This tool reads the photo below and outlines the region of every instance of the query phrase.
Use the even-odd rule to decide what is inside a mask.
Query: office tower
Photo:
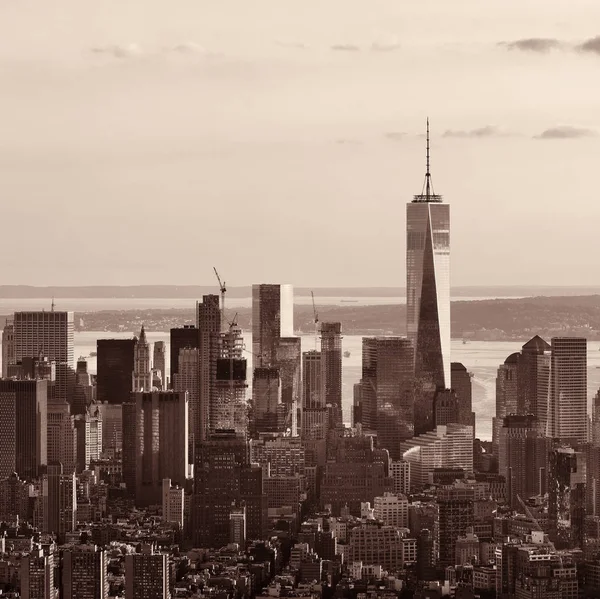
[[[438,506],[439,557],[438,566],[443,567],[452,566],[456,564],[455,553],[456,543],[460,536],[464,536],[469,528],[474,526],[474,507],[475,501],[474,490],[469,488],[456,488],[438,489],[436,501]]]
[[[77,362],[75,375],[76,383],[74,397],[71,406],[71,412],[75,415],[81,415],[85,414],[88,408],[96,398],[96,387],[93,383],[92,378],[88,371],[88,364],[85,358],[80,357]]]
[[[20,479],[17,473],[13,472],[8,478],[0,479],[0,522],[15,522],[17,519],[26,521],[28,519],[29,507],[29,498],[30,484]]]
[[[170,479],[167,478],[162,481],[162,518],[164,522],[178,526],[181,530],[184,526],[185,496],[185,492],[183,488],[177,485],[173,486]]]
[[[142,324],[140,335],[134,348],[134,359],[131,390],[134,392],[151,392],[153,388],[152,371],[150,357],[150,346],[146,337],[144,326]]]
[[[44,380],[0,380],[0,480],[8,477],[15,471],[22,479],[29,480],[37,478],[40,473],[40,467],[47,464],[47,406],[48,382]]]
[[[262,467],[265,476],[278,477],[292,477],[298,474],[303,476],[305,472],[305,448],[299,438],[274,436],[270,437],[265,436],[259,439],[253,439],[249,441],[250,453],[250,462],[257,463]]]
[[[276,366],[277,347],[280,337],[293,337],[293,289],[292,285],[266,284],[254,284],[252,288],[252,350],[255,367],[263,367]]]
[[[599,389],[592,399],[592,407],[591,430],[591,443],[596,447],[600,447],[600,391]]]
[[[302,405],[303,409],[310,408],[325,408],[325,402],[322,395],[322,356],[320,351],[313,350],[302,353],[302,385],[303,389],[302,400]]]
[[[75,417],[71,415],[70,408],[66,402],[56,402],[50,401],[47,405],[47,457],[48,463],[57,462],[62,463],[64,474],[70,474],[76,471],[77,464],[77,438],[75,426]]]
[[[496,381],[496,415],[493,419],[493,424],[492,439],[494,454],[498,456],[499,440],[500,430],[503,424],[505,417],[511,414],[517,414],[517,388],[519,353],[512,353],[498,369]]]
[[[459,418],[458,423],[473,426],[475,436],[475,415],[472,409],[472,375],[462,363],[451,362],[451,388],[455,391],[458,400],[459,414]]]
[[[547,488],[546,484],[548,472],[548,455],[552,445],[552,440],[545,436],[542,426],[534,415],[513,415],[505,416],[499,436],[499,474],[505,477],[507,488],[507,498],[512,508],[516,510],[523,510],[518,497],[525,501],[531,497],[545,494]]]
[[[189,463],[193,463],[194,441],[194,431],[199,429],[200,424],[199,389],[199,376],[200,372],[199,361],[199,348],[183,347],[179,351],[178,362],[178,366],[171,378],[173,391],[183,393],[188,392],[189,408],[189,428],[188,433]]]
[[[102,404],[96,404],[96,408],[102,421],[102,451],[108,455],[113,457],[121,453],[122,449],[123,415],[122,404],[100,403]]]
[[[75,416],[75,425],[77,444],[76,454],[77,460],[77,471],[81,472],[88,469],[93,461],[97,461],[101,458],[103,437],[102,416],[100,411],[97,406],[93,406],[82,415]]]
[[[55,396],[57,400],[66,401],[71,401],[75,383],[74,370],[74,317],[73,312],[61,312],[53,310],[49,312],[42,311],[14,312],[14,333],[15,363],[25,358],[41,355],[46,356],[48,360],[56,362],[56,381]]]
[[[455,391],[450,389],[438,389],[434,397],[433,408],[434,406],[434,422],[436,427],[439,425],[445,425],[453,423],[460,423],[460,413],[459,400]]]
[[[180,350],[186,348],[198,348],[199,338],[198,329],[193,325],[184,325],[183,327],[177,328],[172,328],[170,331],[170,371],[171,383],[173,383],[174,375],[178,373],[179,357]]]
[[[537,334],[522,347],[518,363],[517,398],[517,413],[524,415],[531,414],[535,416],[544,430],[546,430],[551,358],[551,346]]]
[[[393,493],[407,495],[410,493],[410,463],[402,460],[392,461],[391,460],[389,469],[390,475],[393,480]]]
[[[57,599],[59,595],[54,583],[54,571],[58,561],[52,545],[46,550],[37,543],[31,552],[23,556],[20,563],[21,599]]]
[[[248,432],[248,407],[246,399],[247,383],[247,361],[243,355],[244,343],[241,328],[232,322],[227,331],[220,334],[219,345],[219,357],[217,358],[215,387],[213,397],[211,401],[209,419],[211,432],[222,430],[233,430],[245,436]]]
[[[253,415],[253,427],[256,432],[278,432],[283,430],[283,422],[281,422],[281,413],[279,406],[281,403],[281,386],[278,368],[264,367],[255,367],[253,374],[253,383],[252,387],[253,403],[252,407]]]
[[[450,424],[445,426],[438,426],[435,430],[413,438],[402,443],[401,449],[403,460],[410,463],[410,472],[411,490],[415,491],[430,483],[429,480],[435,469],[444,468],[459,468],[469,472],[473,472],[473,450],[472,427],[458,424]]]
[[[244,506],[232,507],[230,515],[230,542],[237,544],[241,549],[245,548],[246,540],[246,511]]]
[[[450,205],[442,203],[442,196],[434,194],[429,167],[429,124],[427,124],[427,165],[424,187],[421,194],[415,195],[412,202],[407,205],[407,334],[413,343],[415,362],[415,371],[418,377],[424,377],[430,380],[436,387],[447,388],[450,382]]]
[[[74,545],[63,551],[62,558],[62,581],[63,597],[76,599],[108,599],[109,585],[107,568],[108,564],[108,557],[106,551],[95,545]]]
[[[556,337],[551,339],[551,351],[550,396],[548,418],[548,435],[563,441],[585,443],[587,439],[587,342],[585,338]]]
[[[301,401],[301,339],[298,337],[281,337],[276,346],[276,365],[279,371],[279,375],[281,384],[281,399],[282,405],[280,409],[285,410],[285,430],[289,429],[289,433],[293,436],[297,436],[297,414]]]
[[[407,386],[412,380],[412,358],[413,352],[411,343],[407,338],[395,337],[364,337],[362,341],[362,424],[366,430],[377,432],[378,446],[388,450],[392,459],[400,459],[400,445],[403,440],[413,437],[413,413],[412,396],[407,391]]]
[[[267,514],[267,498],[263,490],[263,472],[261,466],[250,464],[249,446],[245,437],[232,431],[220,431],[201,442],[195,457],[194,472],[195,483],[194,508],[194,546],[219,548],[227,544],[230,538],[230,516],[237,506],[246,505],[246,515],[247,537],[251,539],[264,539],[266,534]]]
[[[197,302],[197,318],[199,361],[199,391],[198,408],[195,414],[195,422],[192,423],[194,440],[195,444],[205,439],[209,431],[210,405],[214,394],[217,362],[220,348],[221,315],[219,299],[218,295],[205,295],[202,302]]]
[[[60,543],[64,542],[65,534],[75,530],[77,519],[77,487],[75,473],[64,473],[61,463],[50,463],[47,468],[47,473],[42,476],[41,494],[42,504],[42,532],[57,534]]]
[[[187,479],[188,465],[188,398],[186,393],[154,391],[150,393],[132,393],[130,401],[123,405],[123,477],[129,493],[135,496],[136,505],[156,505],[161,503],[162,481],[166,478],[183,487]]]
[[[15,364],[14,330],[13,320],[7,319],[3,330],[2,339],[2,378],[8,378],[8,369],[9,365]]]
[[[387,492],[382,495],[374,498],[374,518],[382,522],[387,526],[393,526],[399,528],[408,528],[408,517],[409,503],[406,495],[401,495],[391,492]]]
[[[359,562],[381,566],[386,571],[397,571],[403,568],[405,564],[403,558],[405,551],[403,542],[409,539],[404,539],[400,531],[394,527],[388,526],[379,526],[373,523],[364,523],[350,530],[348,549],[348,563]],[[414,548],[416,554],[416,541],[413,538]]]
[[[153,369],[158,378],[161,382],[161,386],[160,389],[167,389],[166,358],[166,346],[164,341],[155,341],[153,349]]]
[[[125,558],[125,599],[171,599],[169,558],[168,554],[155,553],[152,546],[143,546],[141,553],[128,554]]]
[[[132,374],[134,370],[134,362],[136,338],[129,339],[97,339],[97,402],[119,405],[128,400],[131,392],[132,382]]]
[[[586,471],[584,454],[569,447],[561,447],[551,451],[548,482],[548,513],[551,529],[551,537],[559,549],[564,548],[584,548],[586,505]]]
[[[329,426],[333,428],[343,423],[342,406],[342,348],[341,323],[337,322],[321,322],[321,357],[322,373],[321,380],[323,401],[330,411]]]

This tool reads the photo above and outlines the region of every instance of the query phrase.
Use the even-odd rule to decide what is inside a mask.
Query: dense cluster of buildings
[[[284,597],[311,598],[474,597],[570,599],[600,596],[600,391],[590,419],[587,412],[587,348],[585,338],[533,338],[499,365],[492,441],[480,441],[476,436],[470,372],[450,357],[449,208],[433,190],[428,166],[423,191],[407,205],[407,337],[364,337],[361,379],[354,384],[352,414],[342,412],[342,324],[321,321],[313,349],[304,352],[293,325],[293,291],[290,285],[260,284],[252,286],[252,343],[247,346],[239,326],[225,317],[224,295],[206,295],[196,305],[196,322],[170,330],[170,343],[149,343],[143,325],[138,337],[97,340],[97,374],[89,374],[85,358],[74,361],[73,313],[57,311],[16,312],[3,328],[0,391],[0,596],[36,599],[124,597],[128,599]]]

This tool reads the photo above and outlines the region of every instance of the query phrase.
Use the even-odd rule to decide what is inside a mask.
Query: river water
[[[477,436],[483,439],[491,439],[491,422],[495,412],[495,383],[497,368],[512,353],[519,350],[523,342],[503,342],[471,341],[465,344],[460,340],[452,340],[452,361],[462,362],[473,375],[473,407],[477,417]],[[353,385],[361,378],[361,358],[362,336],[347,335],[343,339],[343,351],[350,351],[350,357],[343,359],[343,397],[344,419],[349,422],[353,397]],[[75,332],[75,356],[89,356],[91,352],[96,351],[96,342],[98,338],[123,338],[130,337],[132,333],[109,333],[100,331]],[[600,342],[588,342],[588,398],[589,402],[600,386]],[[167,356],[169,351],[169,333],[146,331],[149,342],[163,340],[167,345]],[[302,337],[302,350],[306,351],[315,348],[315,338],[310,334]],[[95,357],[88,357],[89,371],[95,374],[97,365]],[[245,339],[246,346],[251,349],[251,334],[246,334]],[[249,371],[252,365],[252,354],[247,352]]]

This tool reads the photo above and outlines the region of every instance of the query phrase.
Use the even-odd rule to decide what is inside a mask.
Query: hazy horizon
[[[213,264],[233,287],[264,280],[291,281],[298,287],[403,287],[405,283],[405,204],[422,189],[425,117],[431,118],[433,187],[451,204],[452,286],[586,286],[596,267],[596,229],[600,204],[589,199],[600,130],[594,81],[600,64],[599,4],[590,0],[559,1],[475,0],[340,1],[258,0],[252,4],[227,0],[214,4],[195,0],[163,1],[20,0],[0,3],[0,71],[4,85],[0,100],[0,197],[2,201],[2,284],[67,285],[211,284]]]

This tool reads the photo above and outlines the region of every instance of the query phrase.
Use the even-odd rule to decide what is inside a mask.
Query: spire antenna
[[[437,203],[442,202],[442,195],[435,194],[431,180],[430,163],[430,128],[429,119],[427,116],[426,125],[426,171],[424,185],[421,194],[415,195],[413,201],[416,202],[435,202]]]

